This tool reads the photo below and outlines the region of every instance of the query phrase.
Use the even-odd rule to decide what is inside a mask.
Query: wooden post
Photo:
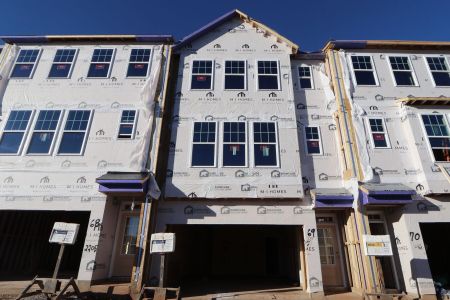
[[[57,274],[58,274],[61,262],[65,247],[65,244],[60,244],[60,248],[58,256],[57,261],[52,278],[55,279],[57,278]]]
[[[162,253],[160,259],[160,272],[159,287],[162,288],[164,287],[164,278],[165,260],[165,255],[166,254]]]

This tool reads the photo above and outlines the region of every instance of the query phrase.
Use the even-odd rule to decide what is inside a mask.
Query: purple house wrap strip
[[[413,197],[416,193],[415,191],[403,185],[380,185],[378,186],[373,184],[371,185],[364,185],[360,186],[359,195],[363,205],[402,205],[410,203],[413,201]]]
[[[96,181],[99,185],[99,191],[106,194],[134,194],[138,193],[141,194],[147,192],[147,182],[149,179],[149,174],[144,172],[145,173],[133,173],[109,172],[96,179]]]
[[[353,195],[349,193],[346,190],[342,189],[337,190],[333,189],[318,189],[313,191],[314,197],[314,208],[343,208],[351,208],[353,203]]]

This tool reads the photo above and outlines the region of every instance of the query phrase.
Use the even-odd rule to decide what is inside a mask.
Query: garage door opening
[[[182,286],[183,294],[191,296],[218,293],[235,292],[299,287],[300,253],[299,246],[300,226],[290,226],[216,225],[212,226],[196,225],[175,225],[168,228],[169,232],[176,232],[176,252],[167,256],[166,282],[171,286]]]
[[[65,248],[64,254],[60,268],[59,277],[66,278],[77,277],[85,238],[87,230],[90,212],[56,211],[0,211],[0,280],[26,280],[31,279],[36,275],[43,277],[51,277],[55,266],[60,246],[57,244],[50,244],[48,241],[54,222],[58,222],[79,223],[80,227],[76,243]]]
[[[446,259],[450,248],[450,242],[445,233],[450,232],[450,223],[420,223],[420,227],[428,259],[428,261],[434,281],[442,284],[445,289],[450,289],[450,260]]]

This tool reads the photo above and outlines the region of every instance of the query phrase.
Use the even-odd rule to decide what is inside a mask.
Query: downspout
[[[354,156],[353,149],[349,140],[350,138],[350,132],[348,123],[347,118],[347,113],[344,105],[343,98],[343,90],[342,92],[340,77],[337,75],[339,74],[334,50],[329,50],[332,54],[333,59],[333,63],[335,71],[335,79],[337,83],[339,95],[339,100],[341,108],[344,118],[344,124],[347,136],[347,139],[346,143],[348,143],[350,147],[349,148],[353,171],[356,178],[358,178],[358,174],[357,170]],[[363,225],[363,234],[367,234],[367,228],[366,223],[364,217],[364,208],[361,201],[359,203],[361,206],[361,221]],[[374,288],[376,288],[375,275],[374,270],[373,263],[371,258],[369,258],[369,263],[371,271],[372,277],[372,281]],[[358,225],[355,217],[355,223],[357,230],[356,229],[359,240]],[[365,285],[367,289],[367,286],[365,280],[364,281]],[[364,277],[365,279],[365,273],[363,269]],[[361,253],[361,246],[360,251]]]
[[[151,129],[151,133],[149,147],[145,165],[148,172],[152,177],[153,161],[151,158],[153,150],[155,149],[154,146],[156,136],[155,135],[155,130],[157,114],[160,110],[158,103],[160,103],[162,96],[163,91],[160,90],[159,102],[155,102],[153,110],[153,123]],[[138,251],[137,258],[137,265],[134,278],[134,282],[138,282],[141,271],[142,251],[144,243],[146,227],[145,224],[142,224],[140,234],[139,233],[140,238]],[[143,222],[147,223],[146,222],[149,211],[150,205],[150,196],[149,192],[148,191],[146,196],[145,195],[144,209]],[[165,52],[165,60],[163,70],[162,82],[161,86],[164,87],[166,75],[168,60],[167,56],[170,46],[167,45]],[[150,190],[151,186],[152,180],[149,180],[147,186],[147,191]]]

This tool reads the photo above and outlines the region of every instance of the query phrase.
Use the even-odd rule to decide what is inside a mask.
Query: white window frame
[[[110,78],[112,71],[114,60],[115,60],[116,48],[107,48],[97,47],[93,49],[92,48],[91,56],[86,77],[88,79],[106,79]],[[90,77],[89,75],[89,71],[90,67],[93,63],[104,64],[109,64],[108,73],[106,77]],[[113,51],[110,62],[94,62],[92,61],[95,50],[113,50]]]
[[[192,91],[209,91],[213,90],[214,85],[215,69],[215,60],[211,59],[204,59],[198,58],[200,59],[193,59],[191,62],[191,64],[189,72],[189,90]],[[210,75],[211,77],[211,81],[210,88],[208,89],[192,89],[192,78],[194,74],[193,73],[193,67],[194,61],[208,61],[212,62],[212,65],[211,74],[205,73],[199,73],[194,75]]]
[[[57,146],[55,150],[56,157],[57,156],[80,156],[84,155],[84,153],[87,143],[88,138],[90,131],[94,113],[94,109],[84,109],[78,108],[80,109],[72,109],[66,110],[65,115],[61,124],[61,129],[59,135]],[[67,120],[71,111],[90,111],[89,119],[86,128],[84,137],[81,148],[79,153],[59,153],[59,149],[61,145],[62,139],[65,132],[66,132],[65,127]],[[81,130],[67,130],[67,132],[84,132]]]
[[[78,48],[57,48],[53,57],[53,60],[50,66],[47,77],[49,79],[67,79],[71,78],[74,66],[78,56],[79,50]],[[70,64],[71,65],[67,77],[50,77],[50,75],[51,69],[54,64]],[[56,56],[56,54],[58,50],[75,50],[75,54],[74,55],[73,60],[71,63],[65,62],[58,63],[58,62],[55,63],[54,60]]]
[[[280,91],[281,89],[281,76],[280,64],[279,60],[275,59],[267,58],[269,59],[257,59],[256,62],[255,66],[256,70],[256,85],[257,91]],[[272,74],[259,74],[258,67],[258,62],[266,62],[268,61],[270,62],[275,61],[277,64],[277,75],[276,73],[277,78],[278,88],[276,89],[261,89],[259,86],[259,75],[274,76],[276,75]]]
[[[34,119],[35,111],[34,109],[13,109],[11,110],[10,110],[6,119],[2,127],[2,131],[0,133],[0,141],[2,138],[4,133],[7,132],[23,132],[24,134],[21,141],[20,145],[19,145],[17,153],[0,153],[0,157],[3,156],[21,156],[23,150],[25,146],[26,142],[28,138],[31,125],[32,124]],[[25,130],[5,130],[6,125],[12,112],[13,111],[31,111],[30,118],[27,125]]]
[[[312,65],[300,65],[296,67],[298,68],[297,69],[298,85],[300,90],[311,90],[315,89],[314,81],[313,76],[313,70],[311,66]],[[311,87],[312,88],[303,88],[301,85],[301,81],[302,77],[303,79],[308,78],[310,79]],[[300,68],[308,68],[310,72],[310,77],[303,77],[299,75]]]
[[[116,140],[121,140],[119,141],[126,140],[133,140],[135,137],[136,130],[139,111],[140,110],[134,109],[123,109],[120,111],[119,122],[117,129]],[[132,133],[130,138],[121,138],[119,137],[120,127],[123,124],[132,124],[130,123],[121,123],[122,115],[124,111],[135,111],[135,116],[133,124],[133,128]]]
[[[248,150],[251,151],[252,155],[252,166],[256,168],[265,169],[276,168],[280,168],[280,160],[279,141],[279,137],[278,122],[272,121],[255,121],[251,123],[251,134],[249,133],[251,137],[251,149]],[[276,154],[276,158],[277,162],[276,165],[270,166],[257,166],[255,161],[254,152],[254,145],[258,145],[260,144],[275,144]],[[275,143],[261,142],[255,142],[254,139],[254,124],[256,123],[271,123],[275,124],[275,135],[276,141]]]
[[[221,167],[228,168],[247,168],[249,164],[249,157],[248,152],[249,154],[248,131],[249,127],[247,122],[245,121],[224,121],[223,123],[222,121],[221,136],[220,135],[221,143],[221,150],[220,161]],[[242,166],[228,166],[230,165],[225,166],[223,160],[223,145],[234,144],[245,145],[246,149],[245,152],[245,164]],[[224,141],[225,129],[225,123],[244,123],[245,127],[245,141],[243,142],[226,142]]]
[[[304,135],[305,147],[305,153],[310,156],[319,156],[323,155],[323,151],[322,138],[320,128],[320,126],[317,126],[314,125],[310,126],[305,126],[303,132],[304,130],[303,137]],[[310,153],[309,154],[307,142],[310,141],[317,141],[319,142],[319,146],[320,152],[318,153]],[[306,128],[308,127],[317,128],[318,136],[319,136],[318,140],[316,139],[307,139],[306,132]]]
[[[366,123],[368,127],[370,135],[370,142],[373,149],[391,149],[391,145],[388,132],[387,131],[386,122],[385,124],[385,119],[380,117],[367,117],[366,119]],[[375,143],[373,139],[373,134],[384,134],[387,146],[385,147],[379,147],[375,146]],[[370,120],[372,119],[381,120],[383,128],[383,132],[373,132],[371,127]]]
[[[125,77],[128,78],[132,79],[141,78],[147,78],[151,70],[152,65],[153,55],[154,49],[150,47],[151,48],[146,48],[132,47],[130,50],[129,57],[128,55],[128,60]],[[131,55],[132,50],[150,50],[150,55],[148,63],[147,61],[148,67],[147,72],[145,76],[128,76],[128,68],[130,64],[131,63],[138,63],[136,62],[131,62]]]
[[[374,57],[370,54],[360,53],[362,54],[352,54],[348,55],[348,61],[350,65],[351,71],[351,76],[353,80],[355,86],[362,87],[376,87],[380,86],[380,85],[376,69],[373,58]],[[354,57],[355,56],[366,56],[370,57],[370,61],[372,68],[373,76],[374,74],[375,85],[363,85],[357,84],[355,72],[355,70],[353,66],[352,57]],[[371,71],[368,69],[357,69],[357,71]]]
[[[48,156],[52,154],[58,139],[60,129],[62,121],[64,117],[64,112],[66,112],[62,109],[45,109],[34,112],[36,117],[35,117],[30,128],[26,144],[24,147],[24,155],[29,156]],[[28,151],[33,135],[36,132],[53,132],[54,136],[51,144],[49,148],[49,152],[47,153],[28,153]],[[34,129],[38,120],[40,111],[60,111],[60,115],[55,130],[36,130]]]
[[[246,91],[247,89],[248,84],[247,83],[247,62],[246,60],[238,59],[228,59],[224,61],[223,74],[223,90],[226,91]],[[225,84],[226,76],[228,75],[240,75],[244,77],[244,88],[242,89],[226,89]],[[234,73],[227,74],[226,71],[226,62],[244,62],[244,74],[232,74]]]
[[[443,55],[424,55],[423,58],[430,78],[431,78],[433,85],[433,87],[438,88],[450,88],[450,84],[449,86],[437,86],[434,79],[432,72],[444,72],[442,71],[432,71],[428,63],[427,58],[436,58],[434,57],[440,58],[444,58],[444,62],[448,70],[447,69],[447,73],[450,73],[450,65],[449,65],[447,57]]]
[[[388,55],[387,57],[387,61],[389,68],[391,72],[391,77],[393,81],[394,86],[399,87],[417,87],[419,86],[417,77],[413,66],[409,55]],[[394,72],[411,72],[411,73],[414,83],[413,85],[399,85],[397,84]],[[410,68],[410,70],[394,70],[391,65],[390,58],[396,58],[394,57],[401,58],[406,58],[408,64]]]
[[[192,124],[191,132],[190,137],[190,150],[189,167],[194,168],[215,168],[217,167],[218,155],[218,145],[219,145],[218,141],[219,135],[218,136],[219,128],[219,123],[216,121],[193,121]],[[193,166],[192,162],[194,144],[214,144],[214,164],[211,166]],[[195,123],[215,123],[215,142],[194,142],[193,139],[194,137],[194,133]]]
[[[12,79],[18,80],[25,79],[29,79],[33,78],[38,63],[43,50],[40,48],[20,48],[18,54],[17,54],[13,65],[10,71],[9,78]],[[37,50],[39,51],[35,62],[33,63],[33,67],[31,72],[30,73],[29,77],[12,77],[12,74],[16,65],[21,64],[29,64],[31,63],[17,62],[19,55],[22,50]]]
[[[450,135],[448,136],[429,136],[426,130],[425,124],[422,117],[425,115],[430,116],[436,116],[438,115],[443,116],[443,119],[449,133],[450,134],[450,121],[448,115],[444,113],[432,114],[434,113],[421,113],[419,115],[421,126],[427,140],[428,148],[428,150],[430,154],[433,161],[438,163],[443,162],[445,163],[447,161],[440,161],[436,160],[436,159],[433,152],[433,148],[429,140],[430,137],[435,137],[439,138],[441,137],[445,138],[446,137],[450,138]]]

